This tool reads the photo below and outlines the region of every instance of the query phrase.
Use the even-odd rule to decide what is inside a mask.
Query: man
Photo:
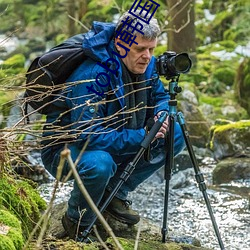
[[[129,45],[122,38],[123,21],[127,19],[137,21],[134,17],[127,12],[119,20],[117,25],[106,23],[94,22],[92,30],[86,34],[83,44],[88,57],[73,73],[68,80],[68,88],[61,92],[62,96],[54,103],[55,107],[47,117],[47,124],[44,129],[44,148],[42,152],[42,159],[47,170],[55,177],[60,158],[60,154],[66,143],[71,152],[72,159],[77,162],[77,170],[88,192],[97,206],[104,200],[116,185],[123,170],[132,159],[140,148],[140,144],[146,136],[146,131],[145,127],[147,120],[151,117],[157,120],[161,112],[169,110],[168,103],[169,97],[157,75],[153,53],[157,44],[157,40],[160,30],[156,19],[152,18],[149,24],[138,27],[133,33],[136,37],[134,43]],[[168,120],[166,119],[151,145],[150,159],[142,158],[129,178],[122,186],[106,210],[111,215],[118,220],[131,225],[139,222],[140,216],[130,208],[131,203],[127,199],[128,193],[136,189],[136,187],[164,165],[165,157],[164,138],[168,129]],[[68,209],[62,220],[63,225],[70,238],[81,237],[81,232],[92,222],[94,215],[75,182],[68,204]],[[175,124],[175,155],[184,149],[184,142],[179,124]],[[63,171],[63,177],[68,174],[70,168],[66,162]],[[76,230],[80,219],[80,231]],[[83,154],[80,153],[85,145],[86,147]]]

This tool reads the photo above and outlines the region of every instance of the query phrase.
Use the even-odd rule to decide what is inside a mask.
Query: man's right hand
[[[161,127],[157,133],[155,137],[156,138],[154,139],[165,138],[166,133],[169,131],[169,121],[168,116],[167,116]],[[160,116],[160,115],[162,112],[162,111],[158,113],[154,118],[155,122],[157,121]]]

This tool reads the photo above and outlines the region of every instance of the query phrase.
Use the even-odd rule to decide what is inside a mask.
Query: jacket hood
[[[111,43],[115,33],[115,24],[111,23],[107,23],[94,21],[91,30],[85,34],[85,38],[84,38],[82,46],[85,51],[86,55],[96,61],[102,61],[100,62],[106,61],[109,57],[110,59],[109,50],[110,50],[109,45]]]

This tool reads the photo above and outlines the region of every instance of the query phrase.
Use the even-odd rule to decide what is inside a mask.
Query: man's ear
[[[116,39],[115,37],[115,46],[118,51],[119,51],[120,45],[119,47],[118,43],[122,43],[121,39],[120,41],[120,37],[119,35]]]

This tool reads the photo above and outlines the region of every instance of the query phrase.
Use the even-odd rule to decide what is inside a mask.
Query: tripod
[[[99,209],[101,213],[105,210],[112,200],[124,182],[127,180],[134,170],[138,162],[152,142],[168,115],[169,123],[169,129],[168,134],[166,138],[166,143],[167,147],[165,166],[165,189],[164,212],[163,218],[162,237],[162,242],[165,243],[166,242],[167,226],[168,204],[169,188],[169,183],[171,178],[174,161],[174,124],[177,116],[180,125],[189,154],[192,163],[194,168],[196,180],[203,195],[211,220],[219,243],[221,250],[225,250],[211,206],[208,197],[206,190],[206,185],[204,181],[204,177],[200,171],[198,165],[193,149],[191,145],[188,132],[186,128],[185,121],[182,113],[176,111],[177,109],[177,100],[175,99],[176,95],[183,90],[178,85],[179,76],[176,80],[172,79],[169,84],[169,88],[170,100],[168,101],[169,105],[169,113],[165,112],[162,112],[159,118],[155,123],[150,131],[141,144],[141,148],[140,149],[134,158],[126,167],[121,175],[118,183],[106,200]],[[93,227],[97,219],[96,215],[88,227],[82,234],[83,240],[87,239],[87,238]]]
[[[164,211],[162,233],[162,242],[164,243],[166,242],[167,226],[168,205],[169,191],[169,185],[171,177],[174,164],[174,125],[176,117],[180,125],[189,155],[194,168],[196,181],[197,181],[199,188],[203,195],[213,226],[218,242],[220,246],[221,250],[225,250],[215,218],[212,209],[206,190],[206,186],[203,175],[200,170],[190,141],[189,134],[187,130],[183,114],[180,112],[177,113],[177,100],[175,99],[176,95],[182,91],[181,87],[178,86],[178,82],[179,76],[176,80],[172,79],[169,84],[169,92],[170,96],[169,105],[169,130],[168,134],[166,138],[166,143],[168,150],[166,154],[165,169],[165,192]]]

